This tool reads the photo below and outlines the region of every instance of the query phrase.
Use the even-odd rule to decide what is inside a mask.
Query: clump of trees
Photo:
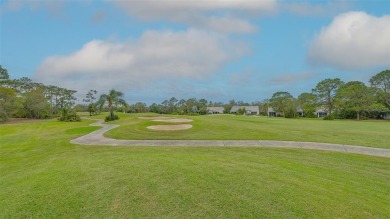
[[[315,114],[316,111],[318,106],[317,101],[317,96],[312,93],[303,93],[299,95],[297,101],[304,113],[304,116],[309,118],[313,118],[317,117]]]
[[[189,115],[202,115],[207,114],[207,107],[224,107],[224,113],[230,113],[231,108],[234,106],[259,106],[261,102],[248,103],[241,101],[230,100],[228,103],[216,102],[208,101],[202,98],[203,99],[190,98],[186,100],[184,99],[179,100],[173,96],[171,99],[165,100],[160,104],[153,103],[148,107],[143,103],[137,103],[139,108],[145,110],[144,112],[148,111],[157,113],[162,114],[166,114]],[[140,112],[135,105],[131,105],[131,112]]]
[[[72,118],[68,116],[69,112],[72,108],[76,100],[75,95],[76,91],[54,86],[37,83],[26,77],[23,77],[19,79],[10,79],[9,76],[8,71],[0,66],[0,120],[7,121],[9,117],[21,118],[44,119],[51,118],[59,116],[61,121],[75,121],[80,119],[73,119],[76,117],[74,112]]]
[[[372,87],[374,87],[378,89],[377,98],[379,98],[380,102],[384,104],[388,107],[390,107],[390,70],[385,70],[373,76],[369,81]]]
[[[284,92],[277,92],[273,94],[270,100],[269,99],[270,104],[276,112],[279,112],[287,118],[295,118],[297,113],[297,102],[292,95],[288,92],[282,91]]]
[[[282,114],[282,116],[291,118],[296,117],[296,113],[301,107],[306,117],[313,117],[316,109],[321,108],[326,109],[328,116],[324,119],[343,118],[341,119],[354,118],[358,120],[362,118],[379,118],[381,113],[390,112],[390,70],[385,70],[373,76],[370,80],[370,86],[366,86],[363,82],[357,81],[352,81],[345,83],[338,78],[321,80],[313,89],[311,93],[302,93],[297,99],[287,92],[275,92],[269,101],[269,105]]]
[[[122,92],[111,89],[108,94],[102,94],[100,97],[98,102],[100,110],[106,103],[107,103],[109,114],[105,119],[106,123],[108,121],[118,120],[119,118],[118,116],[114,114],[114,110],[117,109],[119,109],[119,107],[124,107],[125,109],[128,105],[124,99],[121,98],[125,95]]]
[[[194,98],[186,99],[188,100],[183,99],[179,100],[174,97],[164,101],[160,104],[153,103],[149,108],[151,112],[153,112],[163,114],[177,114],[182,115],[187,114],[193,114],[191,115],[199,114],[203,115],[207,113],[207,100],[203,99],[197,100],[199,99]]]
[[[109,115],[105,119],[105,121],[111,121],[119,119],[118,115],[115,114],[115,111],[129,112],[129,108],[135,107],[132,105],[128,105],[126,101],[123,98],[124,94],[122,92],[112,89],[106,94],[102,94],[97,100],[97,90],[92,90],[88,91],[88,92],[83,100],[86,104],[78,104],[75,108],[79,111],[85,112],[89,112],[90,116],[97,115],[104,111],[108,111]],[[136,103],[137,108],[140,103]],[[146,110],[141,112],[147,112]],[[146,103],[145,106],[146,108]]]
[[[93,101],[97,98],[94,96],[98,93],[97,92],[96,90],[91,90],[86,94],[86,98],[82,100],[88,104],[87,106],[87,110],[90,114],[90,116],[98,114],[97,108],[97,104]]]
[[[76,110],[74,109],[62,108],[61,111],[60,116],[59,114],[58,120],[61,121],[70,122],[81,121],[81,119],[77,114]]]
[[[77,99],[75,96],[76,91],[54,86],[37,83],[28,78],[24,77],[19,79],[10,79],[8,71],[0,66],[0,121],[6,121],[10,117],[21,118],[43,119],[57,117],[59,121],[82,121],[76,112],[79,111],[88,111],[91,116],[99,113],[106,109],[109,113],[105,121],[112,121],[120,118],[114,113],[117,109],[125,112],[128,107],[126,101],[122,99],[124,93],[112,89],[106,94],[102,94],[96,102],[97,90],[90,90],[83,101],[87,105],[79,104],[75,107],[75,102]]]

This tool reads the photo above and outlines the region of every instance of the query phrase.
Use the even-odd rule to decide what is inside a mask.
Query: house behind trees
[[[233,106],[230,112],[231,113],[236,114],[241,110],[245,110],[245,112],[243,112],[247,115],[259,115],[260,113],[259,107],[257,106]]]
[[[268,107],[267,114],[270,117],[280,117],[284,115],[282,114],[284,113],[275,111],[272,107]],[[328,115],[328,114],[326,110],[322,108],[318,108],[314,113],[318,118],[322,118]],[[299,117],[303,117],[305,114],[305,113],[302,108],[298,107],[296,112]]]
[[[327,116],[328,115],[328,111],[325,109],[321,107],[319,108],[317,108],[315,112],[315,115],[319,118],[323,118]]]
[[[224,107],[207,107],[207,113],[212,114],[223,114],[224,112]]]

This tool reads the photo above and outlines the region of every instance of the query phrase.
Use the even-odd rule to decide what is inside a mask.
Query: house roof
[[[230,112],[234,112],[232,113],[239,111],[237,110],[245,108],[246,111],[257,112],[259,112],[259,107],[257,106],[233,106]]]
[[[276,112],[275,111],[272,107],[268,107],[268,111],[267,109],[268,113],[272,112]]]
[[[207,110],[210,111],[219,112],[223,112],[224,111],[224,107],[207,107]]]
[[[323,107],[320,107],[316,109],[315,113],[326,113],[329,111]]]

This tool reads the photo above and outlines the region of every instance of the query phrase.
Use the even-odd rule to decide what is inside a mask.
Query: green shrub
[[[296,110],[294,108],[290,108],[284,113],[284,117],[287,118],[296,118],[298,117],[297,114]]]
[[[323,118],[325,120],[334,120],[334,115],[328,115]]]
[[[65,108],[64,107],[61,111],[60,115],[57,119],[59,120],[57,121],[72,122],[80,122],[81,120],[81,119],[76,113],[76,111],[73,111],[69,112],[69,110]]]
[[[80,122],[81,120],[81,118],[77,115],[69,115],[66,117],[60,117],[56,118],[59,120],[57,121],[72,122]]]
[[[8,116],[5,110],[0,106],[0,121],[6,122],[8,120]]]
[[[105,122],[114,121],[115,120],[119,120],[119,119],[118,115],[109,116],[111,115],[109,115],[105,118]]]
[[[317,114],[316,116],[315,111],[311,110],[307,110],[306,112],[305,110],[304,117],[309,118],[317,118]]]

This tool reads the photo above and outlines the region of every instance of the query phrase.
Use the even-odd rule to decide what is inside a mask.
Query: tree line
[[[329,79],[325,79],[321,81],[309,92],[302,93],[296,98],[287,91],[279,91],[274,93],[271,98],[256,102],[248,103],[241,101],[230,100],[228,103],[206,101],[206,99],[201,99],[191,98],[186,100],[184,99],[179,100],[175,97],[165,100],[160,104],[153,103],[149,107],[144,103],[140,102],[133,105],[129,105],[127,112],[137,113],[146,112],[153,112],[163,114],[207,114],[207,107],[215,106],[224,107],[224,113],[230,113],[232,106],[258,106],[260,111],[263,115],[267,114],[268,107],[272,107],[280,116],[288,118],[294,118],[299,116],[299,111],[302,111],[304,117],[317,117],[315,112],[320,109],[327,113],[326,119],[331,119],[335,118],[346,119],[350,119],[354,118],[358,120],[362,118],[371,118],[376,119],[385,113],[390,112],[390,70],[385,70],[371,77],[369,81],[370,85],[368,86],[359,81],[354,81],[344,82],[338,78]]]
[[[248,103],[243,101],[239,101],[231,100],[227,103],[207,101],[206,99],[202,99],[190,98],[186,100],[184,99],[179,100],[174,97],[165,100],[160,104],[153,103],[149,107],[149,111],[162,114],[180,114],[178,115],[198,114],[203,115],[208,113],[207,107],[224,107],[224,113],[230,113],[231,108],[236,105],[241,106],[246,106],[251,105],[256,106],[260,106],[261,104],[260,102],[256,102]]]
[[[41,83],[37,83],[26,77],[23,77],[19,79],[10,79],[9,76],[8,71],[0,66],[0,120],[5,121],[10,117],[25,118],[40,119],[51,118],[54,116],[60,115],[60,119],[65,120],[77,120],[79,119],[74,112],[69,112],[74,104],[76,99],[74,95],[77,91],[50,85],[45,85]]]
[[[123,98],[124,94],[122,92],[112,89],[106,94],[101,94],[98,100],[96,96],[98,91],[94,90],[90,90],[85,96],[83,100],[86,104],[78,104],[75,108],[79,111],[88,111],[90,114],[90,116],[97,115],[104,111],[108,111],[109,115],[105,119],[105,121],[110,121],[120,119],[113,111],[118,110],[125,112],[129,106]]]
[[[195,98],[183,99],[172,98],[165,100],[160,104],[154,103],[149,106],[141,101],[130,105],[123,99],[124,93],[113,89],[106,94],[98,95],[97,91],[92,89],[86,94],[82,104],[75,105],[76,99],[75,95],[77,91],[50,85],[37,83],[28,78],[10,79],[8,71],[0,66],[0,120],[5,121],[10,117],[40,119],[57,117],[62,121],[79,121],[76,111],[82,111],[89,112],[91,116],[107,111],[109,112],[106,122],[120,118],[113,112],[118,111],[130,113],[137,113],[152,112],[162,114],[178,114],[183,115],[198,114],[203,115],[208,113],[207,107],[223,107],[225,113],[230,113],[232,106],[258,106],[262,114],[266,115],[268,107],[272,107],[281,116],[292,118],[298,117],[298,111],[302,109],[304,117],[316,117],[315,112],[320,108],[327,112],[327,119],[340,118],[379,118],[383,113],[390,112],[390,70],[385,70],[371,77],[369,81],[370,86],[366,86],[363,82],[357,81],[344,82],[337,78],[321,80],[310,92],[300,94],[296,99],[288,91],[279,91],[273,94],[270,99],[249,103],[242,101],[231,100],[227,103],[210,101]]]
[[[75,95],[77,91],[51,85],[46,85],[35,82],[27,77],[23,77],[19,79],[11,79],[7,70],[0,65],[0,121],[7,121],[9,117],[18,118],[45,119],[56,117],[61,121],[79,121],[81,120],[77,113],[79,110],[84,111],[82,105],[74,106],[77,99]],[[123,93],[112,89],[109,93],[100,95],[99,99],[95,102],[97,90],[90,90],[83,101],[88,103],[87,108],[91,115],[99,114],[105,110],[109,112],[106,121],[118,119],[118,116],[114,114],[115,109],[119,109],[119,107],[128,107],[127,103],[123,99]]]
[[[328,115],[325,119],[342,118],[355,118],[359,121],[362,116],[366,118],[379,118],[382,113],[389,112],[390,106],[390,70],[385,70],[373,76],[369,81],[370,86],[366,86],[363,82],[355,81],[343,82],[338,78],[321,80],[310,93],[302,93],[295,99],[289,92],[283,91],[274,93],[267,103],[284,117],[297,117],[297,112],[300,107],[302,109],[306,117],[315,117],[314,113],[319,107],[326,111]]]

